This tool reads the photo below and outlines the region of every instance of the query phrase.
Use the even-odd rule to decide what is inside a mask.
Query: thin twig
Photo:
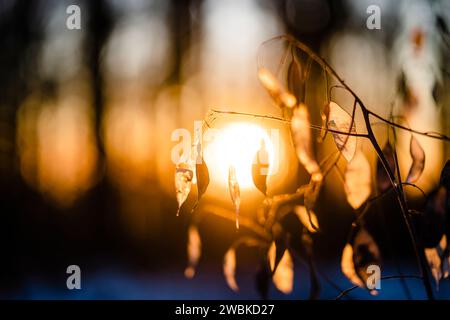
[[[391,276],[387,276],[381,277],[381,280],[400,279],[422,279],[422,277],[417,275],[395,275]],[[335,299],[335,300],[339,300],[344,297],[348,295],[350,292],[360,287],[355,285],[355,286],[349,288],[340,293]]]
[[[369,110],[367,110],[370,114],[371,115],[385,123],[393,127],[394,127],[413,133],[435,139],[442,140],[450,142],[450,137],[449,137],[444,134],[436,132],[424,132],[418,131],[385,119],[384,118]]]
[[[247,113],[232,111],[227,111],[217,110],[211,109],[210,111],[211,113],[233,115],[244,116],[267,120],[278,121],[283,123],[290,124],[291,121],[287,119],[277,117],[268,115],[261,115],[257,114]],[[328,127],[328,131],[332,133],[348,136],[364,137],[367,138],[367,134],[361,134],[350,132],[346,132],[338,130],[330,129]],[[322,130],[322,126],[321,126],[310,124],[310,128],[317,130]]]

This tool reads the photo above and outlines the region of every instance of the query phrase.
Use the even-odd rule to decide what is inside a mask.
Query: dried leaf
[[[432,275],[435,280],[437,286],[439,285],[439,281],[440,281],[442,277],[441,266],[441,260],[437,251],[436,248],[425,248],[425,255],[429,265]]]
[[[311,175],[317,180],[321,180],[322,176],[320,168],[315,158],[312,146],[312,142],[310,125],[308,109],[305,104],[300,104],[298,108],[294,109],[293,115],[291,121],[291,128],[293,140],[295,147],[297,156],[300,162]]]
[[[276,235],[276,240],[272,242],[267,253],[268,261],[269,265],[269,269],[272,273],[275,272],[287,248],[286,247],[286,243],[285,238],[280,235],[278,235],[277,237]]]
[[[276,245],[274,241],[272,241],[270,248],[269,246],[268,254],[268,258],[270,269],[273,273],[274,267],[275,269],[276,251]]]
[[[348,112],[343,109],[335,102],[331,101],[330,103],[325,106],[324,114],[325,114],[327,121],[327,128],[333,130],[347,133],[352,134],[356,134],[356,126],[354,121],[352,121],[352,116]],[[347,134],[341,133],[331,132],[335,143],[339,151],[340,151],[347,161],[350,161],[353,157],[356,151],[357,140],[355,136],[351,136]]]
[[[197,158],[196,165],[196,174],[198,193],[198,198],[198,202],[202,196],[206,191],[210,181],[208,168],[204,160],[200,155],[198,160]]]
[[[261,67],[258,71],[258,77],[260,81],[262,84],[272,97],[275,96],[279,95],[279,94],[282,90],[282,86],[278,80],[270,71],[263,67]]]
[[[442,266],[443,278],[446,279],[449,277],[450,271],[450,253],[447,246],[447,250],[446,250],[442,259]]]
[[[177,215],[178,215],[182,205],[186,200],[190,192],[193,176],[193,172],[190,166],[186,163],[181,163],[177,165],[175,175],[175,183],[176,193],[178,205]]]
[[[282,104],[283,105],[288,108],[292,108],[296,106],[297,102],[297,100],[294,95],[287,91],[282,91],[279,98]]]
[[[377,186],[380,193],[382,193],[389,189],[391,186],[391,181],[388,174],[385,169],[380,159],[377,159]],[[393,154],[393,150],[389,142],[387,142],[382,151],[387,161],[392,172],[395,174],[396,170],[395,162]]]
[[[371,193],[371,170],[370,165],[363,152],[357,152],[351,161],[347,165],[344,178],[345,178],[345,182],[344,186],[346,194],[347,200],[354,209],[358,209],[367,199]]]
[[[297,100],[293,94],[286,90],[284,88],[276,77],[267,69],[262,67],[258,72],[258,76],[260,81],[265,88],[273,99],[277,105],[284,107],[292,108],[297,105]]]
[[[239,218],[240,196],[240,190],[238,182],[236,176],[235,168],[232,166],[229,167],[228,185],[230,194],[233,204],[235,208],[236,216],[236,228],[239,229]]]
[[[341,269],[345,276],[354,284],[361,287],[366,288],[367,278],[368,280],[367,268],[371,265],[381,265],[381,259],[379,249],[371,235],[363,228],[354,226],[352,229],[352,235],[349,242],[344,248],[341,260]],[[372,295],[377,295],[377,290],[369,290]]]
[[[341,259],[341,269],[343,273],[350,281],[353,284],[363,288],[364,286],[363,282],[361,280],[358,276],[356,272],[353,257],[353,249],[352,245],[347,243],[344,248]]]
[[[271,245],[268,251],[268,265],[272,274],[276,270],[286,249],[287,249],[286,245],[287,241],[285,232],[283,232],[283,228],[278,224],[274,224],[272,228],[272,232],[274,240]]]
[[[230,248],[226,253],[224,257],[223,271],[224,273],[225,278],[228,285],[233,291],[237,292],[239,289],[235,279],[236,259],[236,254],[234,248]]]
[[[439,287],[439,283],[443,276],[446,278],[449,272],[448,265],[448,257],[444,256],[444,251],[447,247],[447,240],[445,234],[444,234],[441,239],[439,243],[436,247],[432,248],[425,248],[425,255],[429,265],[432,275],[436,282],[436,286]]]
[[[266,197],[267,189],[267,178],[269,171],[269,157],[268,153],[266,149],[264,140],[261,140],[261,147],[257,152],[253,161],[252,168],[252,178],[254,183],[258,190],[260,190]]]
[[[308,211],[305,206],[296,206],[294,211],[300,221],[303,225],[309,232],[313,233],[317,232],[319,226],[317,217],[313,211],[311,210]]]
[[[311,211],[315,208],[315,204],[319,195],[322,183],[322,180],[316,180],[312,179],[315,177],[311,177],[311,179],[307,189],[306,190],[304,196],[304,203],[307,210]]]
[[[289,250],[285,250],[280,262],[273,275],[273,280],[274,284],[277,289],[285,294],[288,294],[292,292],[293,286],[294,275],[293,264],[292,258],[289,252]]]
[[[188,230],[188,240],[187,249],[188,261],[188,265],[184,273],[187,278],[192,278],[195,274],[195,269],[197,265],[201,255],[201,240],[200,235],[197,228],[193,225],[191,225]]]
[[[410,149],[410,154],[413,161],[412,162],[409,172],[407,176],[406,182],[413,183],[417,181],[421,175],[424,169],[425,163],[425,153],[418,140],[411,134]]]
[[[361,228],[355,237],[353,245],[354,251],[354,256],[355,268],[358,275],[366,284],[367,282],[367,267],[370,265],[381,265],[381,259],[379,250],[377,245],[372,237],[365,229]],[[376,294],[376,291],[372,289],[371,294]]]

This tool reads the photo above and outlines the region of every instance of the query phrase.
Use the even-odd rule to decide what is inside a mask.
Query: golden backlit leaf
[[[228,182],[228,186],[231,199],[235,208],[236,216],[236,228],[239,229],[239,218],[240,196],[240,189],[236,176],[235,168],[232,166],[230,166],[229,169]]]
[[[362,151],[358,151],[355,155],[351,161],[347,165],[344,178],[345,178],[345,182],[344,186],[348,203],[355,209],[357,209],[367,200],[371,193],[371,170],[370,165],[367,159]]]
[[[441,239],[439,246],[442,253],[442,270],[443,278],[448,278],[450,273],[450,258],[449,243],[447,242],[447,238],[445,233]]]
[[[351,239],[344,248],[341,260],[341,269],[345,276],[355,285],[366,288],[366,284],[369,277],[367,270],[370,265],[374,265],[381,266],[381,261],[380,252],[377,245],[371,235],[363,227],[353,226]],[[372,295],[379,293],[375,290],[369,290]]]
[[[272,241],[270,248],[269,246],[268,254],[268,258],[270,269],[273,273],[274,268],[275,268],[276,250],[276,246],[275,241]]]
[[[177,216],[179,213],[182,205],[186,200],[190,192],[193,176],[194,176],[193,171],[190,166],[186,163],[181,163],[177,165],[175,175],[175,184],[176,194],[178,205]]]
[[[282,87],[278,80],[276,78],[270,71],[263,67],[261,67],[258,71],[258,77],[260,81],[265,88],[269,93],[272,96],[277,95],[282,91]]]
[[[278,106],[292,108],[297,105],[297,100],[295,96],[284,88],[277,78],[273,75],[270,71],[263,67],[258,69],[258,77],[260,81],[265,88]]]
[[[356,126],[350,114],[339,106],[336,102],[331,101],[330,103],[326,105],[324,111],[327,121],[327,128],[333,130],[347,133],[356,134]],[[351,161],[356,151],[357,140],[355,136],[351,136],[347,134],[341,133],[331,132],[335,143],[339,151],[340,151],[347,161]]]
[[[412,163],[409,171],[407,177],[406,182],[413,183],[417,181],[420,177],[424,169],[425,163],[425,153],[418,140],[411,134],[410,147],[410,154],[412,159]]]
[[[291,130],[297,156],[300,162],[311,175],[320,180],[322,176],[320,168],[315,158],[314,153],[312,146],[312,141],[310,125],[309,114],[308,110],[305,104],[301,104],[296,108],[294,109],[293,114],[291,121]]]
[[[293,263],[292,258],[289,252],[289,250],[285,250],[283,255],[273,275],[273,281],[276,288],[283,293],[287,294],[291,293],[293,289],[294,275]]]
[[[313,211],[311,210],[308,211],[305,206],[295,206],[295,210],[294,211],[300,221],[303,225],[309,232],[313,233],[317,232],[319,226],[317,217]]]
[[[282,93],[281,91],[280,97],[279,97],[282,104],[283,105],[289,108],[293,108],[297,104],[297,100],[295,96],[289,92],[287,91],[283,91]]]
[[[236,254],[234,248],[230,248],[226,253],[224,257],[223,270],[226,281],[228,285],[233,291],[237,292],[239,289],[235,279],[236,259]]]
[[[443,268],[442,266],[443,274],[443,278],[446,279],[449,277],[450,271],[450,255],[448,251],[447,251],[442,260]]]
[[[278,267],[279,264],[287,248],[286,247],[286,241],[285,234],[279,229],[275,226],[273,228],[273,232],[274,240],[271,244],[267,253],[269,270],[273,273]]]
[[[351,283],[360,287],[364,288],[364,284],[363,283],[356,273],[356,272],[353,259],[353,250],[352,245],[347,243],[344,248],[341,259],[341,269],[344,275],[349,279]]]
[[[252,168],[252,178],[254,183],[258,190],[260,190],[266,196],[267,190],[267,178],[269,171],[269,155],[266,149],[264,140],[261,140],[261,147],[257,152],[253,161]]]
[[[432,275],[435,280],[437,286],[439,285],[439,281],[440,281],[442,277],[441,264],[441,260],[439,256],[438,252],[436,248],[425,248],[425,255],[429,265],[431,272]]]
[[[449,261],[448,255],[444,255],[444,251],[447,247],[447,239],[445,233],[441,239],[439,243],[436,247],[432,248],[424,248],[426,258],[428,262],[432,275],[435,280],[437,288],[439,287],[439,283],[442,278],[447,278],[449,274]]]
[[[188,230],[188,241],[187,245],[188,265],[184,273],[187,278],[192,278],[195,274],[195,269],[197,265],[201,255],[201,240],[200,235],[196,226],[191,225]]]
[[[210,181],[208,168],[202,156],[201,155],[201,146],[199,143],[197,146],[196,173],[196,176],[198,192],[198,198],[197,202],[199,201],[202,196],[206,191]]]

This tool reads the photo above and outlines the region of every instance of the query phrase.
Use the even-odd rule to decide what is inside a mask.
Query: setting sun
[[[207,143],[205,150],[205,161],[207,162],[211,172],[217,177],[221,184],[226,184],[228,180],[229,167],[234,165],[238,182],[241,188],[246,189],[253,186],[252,175],[252,164],[255,157],[263,142],[267,153],[269,166],[268,173],[273,175],[274,169],[274,153],[274,144],[269,135],[268,131],[257,125],[249,123],[235,123],[226,126],[218,131],[212,140]]]

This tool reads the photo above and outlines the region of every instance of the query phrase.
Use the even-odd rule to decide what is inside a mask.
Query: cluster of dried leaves
[[[311,286],[310,298],[317,298],[319,294],[319,284],[313,257],[313,240],[319,233],[319,222],[315,213],[317,200],[325,177],[336,165],[341,156],[346,160],[343,182],[347,201],[357,214],[341,258],[341,268],[344,275],[355,285],[366,288],[367,270],[368,265],[381,265],[381,254],[378,246],[364,224],[364,210],[375,199],[392,190],[399,182],[394,180],[387,170],[394,173],[398,170],[395,148],[388,140],[382,151],[386,162],[377,161],[375,179],[372,179],[371,165],[357,142],[358,135],[355,123],[355,110],[358,105],[356,95],[352,115],[343,109],[338,103],[329,98],[321,111],[323,120],[322,131],[330,133],[339,152],[319,163],[314,150],[310,119],[310,112],[304,100],[305,82],[308,77],[310,56],[306,63],[301,63],[299,58],[289,46],[286,51],[292,54],[285,82],[279,80],[276,74],[260,65],[258,74],[260,81],[275,103],[283,112],[286,122],[290,124],[291,135],[298,161],[310,175],[310,184],[300,186],[294,194],[267,195],[268,156],[263,144],[255,156],[252,172],[254,184],[264,195],[265,199],[257,210],[257,223],[248,227],[255,229],[255,236],[239,238],[224,255],[223,272],[228,286],[235,291],[239,290],[236,275],[237,250],[243,245],[257,247],[261,253],[261,262],[256,279],[258,289],[263,298],[267,298],[271,281],[279,291],[287,294],[293,291],[294,283],[294,257],[303,260],[309,266]],[[437,190],[429,196],[426,210],[416,217],[426,247],[425,253],[436,282],[449,275],[449,246],[447,242],[450,236],[449,179],[450,165],[448,161],[442,172],[441,184]],[[198,191],[198,201],[205,192],[209,182],[208,168],[199,154],[195,165],[183,162],[178,165],[175,174],[175,181],[179,210],[187,198],[195,175]],[[420,143],[411,132],[410,152],[411,166],[404,183],[412,184],[419,179],[423,171],[426,157]],[[189,262],[185,272],[186,277],[192,277],[201,254],[201,240],[196,225],[190,225],[188,235],[188,252]],[[229,194],[235,210],[236,229],[239,227],[240,190],[234,167],[230,167],[228,181]],[[293,216],[299,223],[295,229],[289,221]],[[376,294],[377,290],[369,290],[371,294]]]

